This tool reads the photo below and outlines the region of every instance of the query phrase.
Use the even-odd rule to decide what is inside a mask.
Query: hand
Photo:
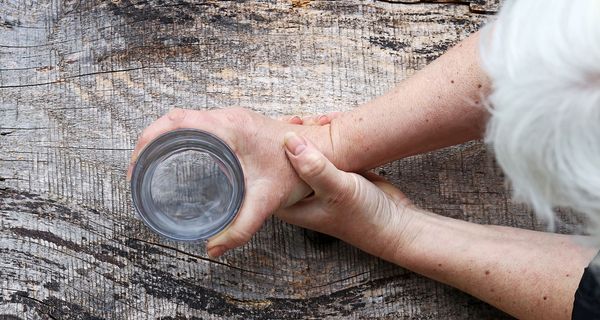
[[[413,238],[409,224],[416,212],[415,208],[402,192],[377,175],[370,173],[363,176],[339,170],[308,140],[290,132],[285,137],[286,154],[296,173],[314,190],[314,195],[290,207],[279,210],[276,215],[284,221],[339,238],[369,253],[383,258],[387,257],[386,250],[391,249],[395,251]]]
[[[315,139],[320,149],[331,155],[331,141],[328,126],[300,126],[274,120],[245,109],[227,109],[208,111],[174,109],[148,127],[142,133],[134,150],[128,174],[129,179],[133,164],[142,149],[151,141],[160,135],[169,131],[182,128],[195,128],[211,132],[227,143],[238,157],[244,171],[246,192],[243,204],[236,218],[228,228],[211,239],[206,246],[210,256],[218,257],[228,250],[246,243],[260,228],[265,220],[278,208],[295,203],[306,196],[311,191],[298,177],[285,156],[281,140],[285,132],[292,130]]]

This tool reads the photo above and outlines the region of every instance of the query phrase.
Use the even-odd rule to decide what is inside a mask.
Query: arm
[[[468,293],[520,319],[570,319],[573,305],[573,298],[584,269],[599,249],[578,245],[575,236],[565,235],[498,226],[481,225],[434,215],[415,212],[411,227],[419,230],[418,235],[410,241],[406,239],[397,239],[398,246],[391,248],[383,258],[433,279],[450,285]]]
[[[375,176],[369,176],[373,183],[358,175],[338,170],[307,141],[287,134],[286,144],[288,157],[301,178],[314,190],[315,196],[290,208],[279,211],[277,215],[288,222],[337,237],[367,252],[416,272],[464,291],[520,319],[569,319],[572,311],[574,293],[581,278],[583,271],[598,249],[578,245],[575,236],[564,235],[497,226],[481,225],[443,217],[415,208],[399,190]]]
[[[334,154],[332,160],[337,167],[346,171],[362,171],[404,157],[460,143],[481,137],[488,114],[482,106],[482,101],[488,93],[490,85],[489,80],[479,66],[479,31],[454,47],[423,69],[387,93],[351,111],[335,117],[330,124],[330,131]]]

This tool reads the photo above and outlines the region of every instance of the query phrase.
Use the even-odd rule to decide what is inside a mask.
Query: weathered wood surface
[[[123,174],[139,131],[173,106],[208,109],[239,105],[271,115],[321,113],[334,110],[347,110],[382,93],[423,66],[483,24],[498,7],[498,1],[475,0],[452,3],[413,3],[419,1],[184,1],[178,0],[122,1],[0,0],[0,313],[5,319],[290,318],[360,318],[471,319],[508,317],[493,308],[458,291],[369,256],[337,240],[327,239],[271,218],[250,243],[217,261],[208,259],[202,245],[177,243],[158,238],[134,218],[128,187]],[[474,143],[392,163],[379,171],[403,189],[418,205],[439,213],[471,221],[540,229],[528,209],[509,203],[502,175],[481,143]]]

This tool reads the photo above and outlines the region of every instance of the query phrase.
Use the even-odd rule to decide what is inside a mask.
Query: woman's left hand
[[[409,226],[414,215],[418,214],[415,208],[402,192],[379,176],[371,173],[360,175],[339,170],[306,139],[290,132],[285,137],[286,155],[299,177],[313,189],[314,194],[291,207],[281,209],[274,214],[287,222],[339,238],[373,255],[385,258],[387,250],[397,252],[398,247],[407,245],[415,236],[417,231]]]

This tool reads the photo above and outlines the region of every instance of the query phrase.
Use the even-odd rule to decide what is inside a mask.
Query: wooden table
[[[249,244],[216,261],[208,258],[202,245],[179,243],[159,238],[134,217],[129,189],[124,176],[129,157],[140,130],[174,106],[203,109],[243,106],[272,116],[317,114],[337,110],[348,110],[382,93],[427,64],[470,33],[480,28],[498,8],[498,1],[460,1],[445,3],[420,3],[416,1],[194,1],[170,0],[128,1],[0,0],[0,314],[2,319],[77,319],[334,318],[457,319],[508,318],[505,314],[461,292],[360,252],[345,243],[270,219]],[[453,217],[477,222],[532,228],[541,228],[527,209],[509,202],[500,170],[481,143],[472,143],[391,163],[376,170],[404,190],[420,207]]]

